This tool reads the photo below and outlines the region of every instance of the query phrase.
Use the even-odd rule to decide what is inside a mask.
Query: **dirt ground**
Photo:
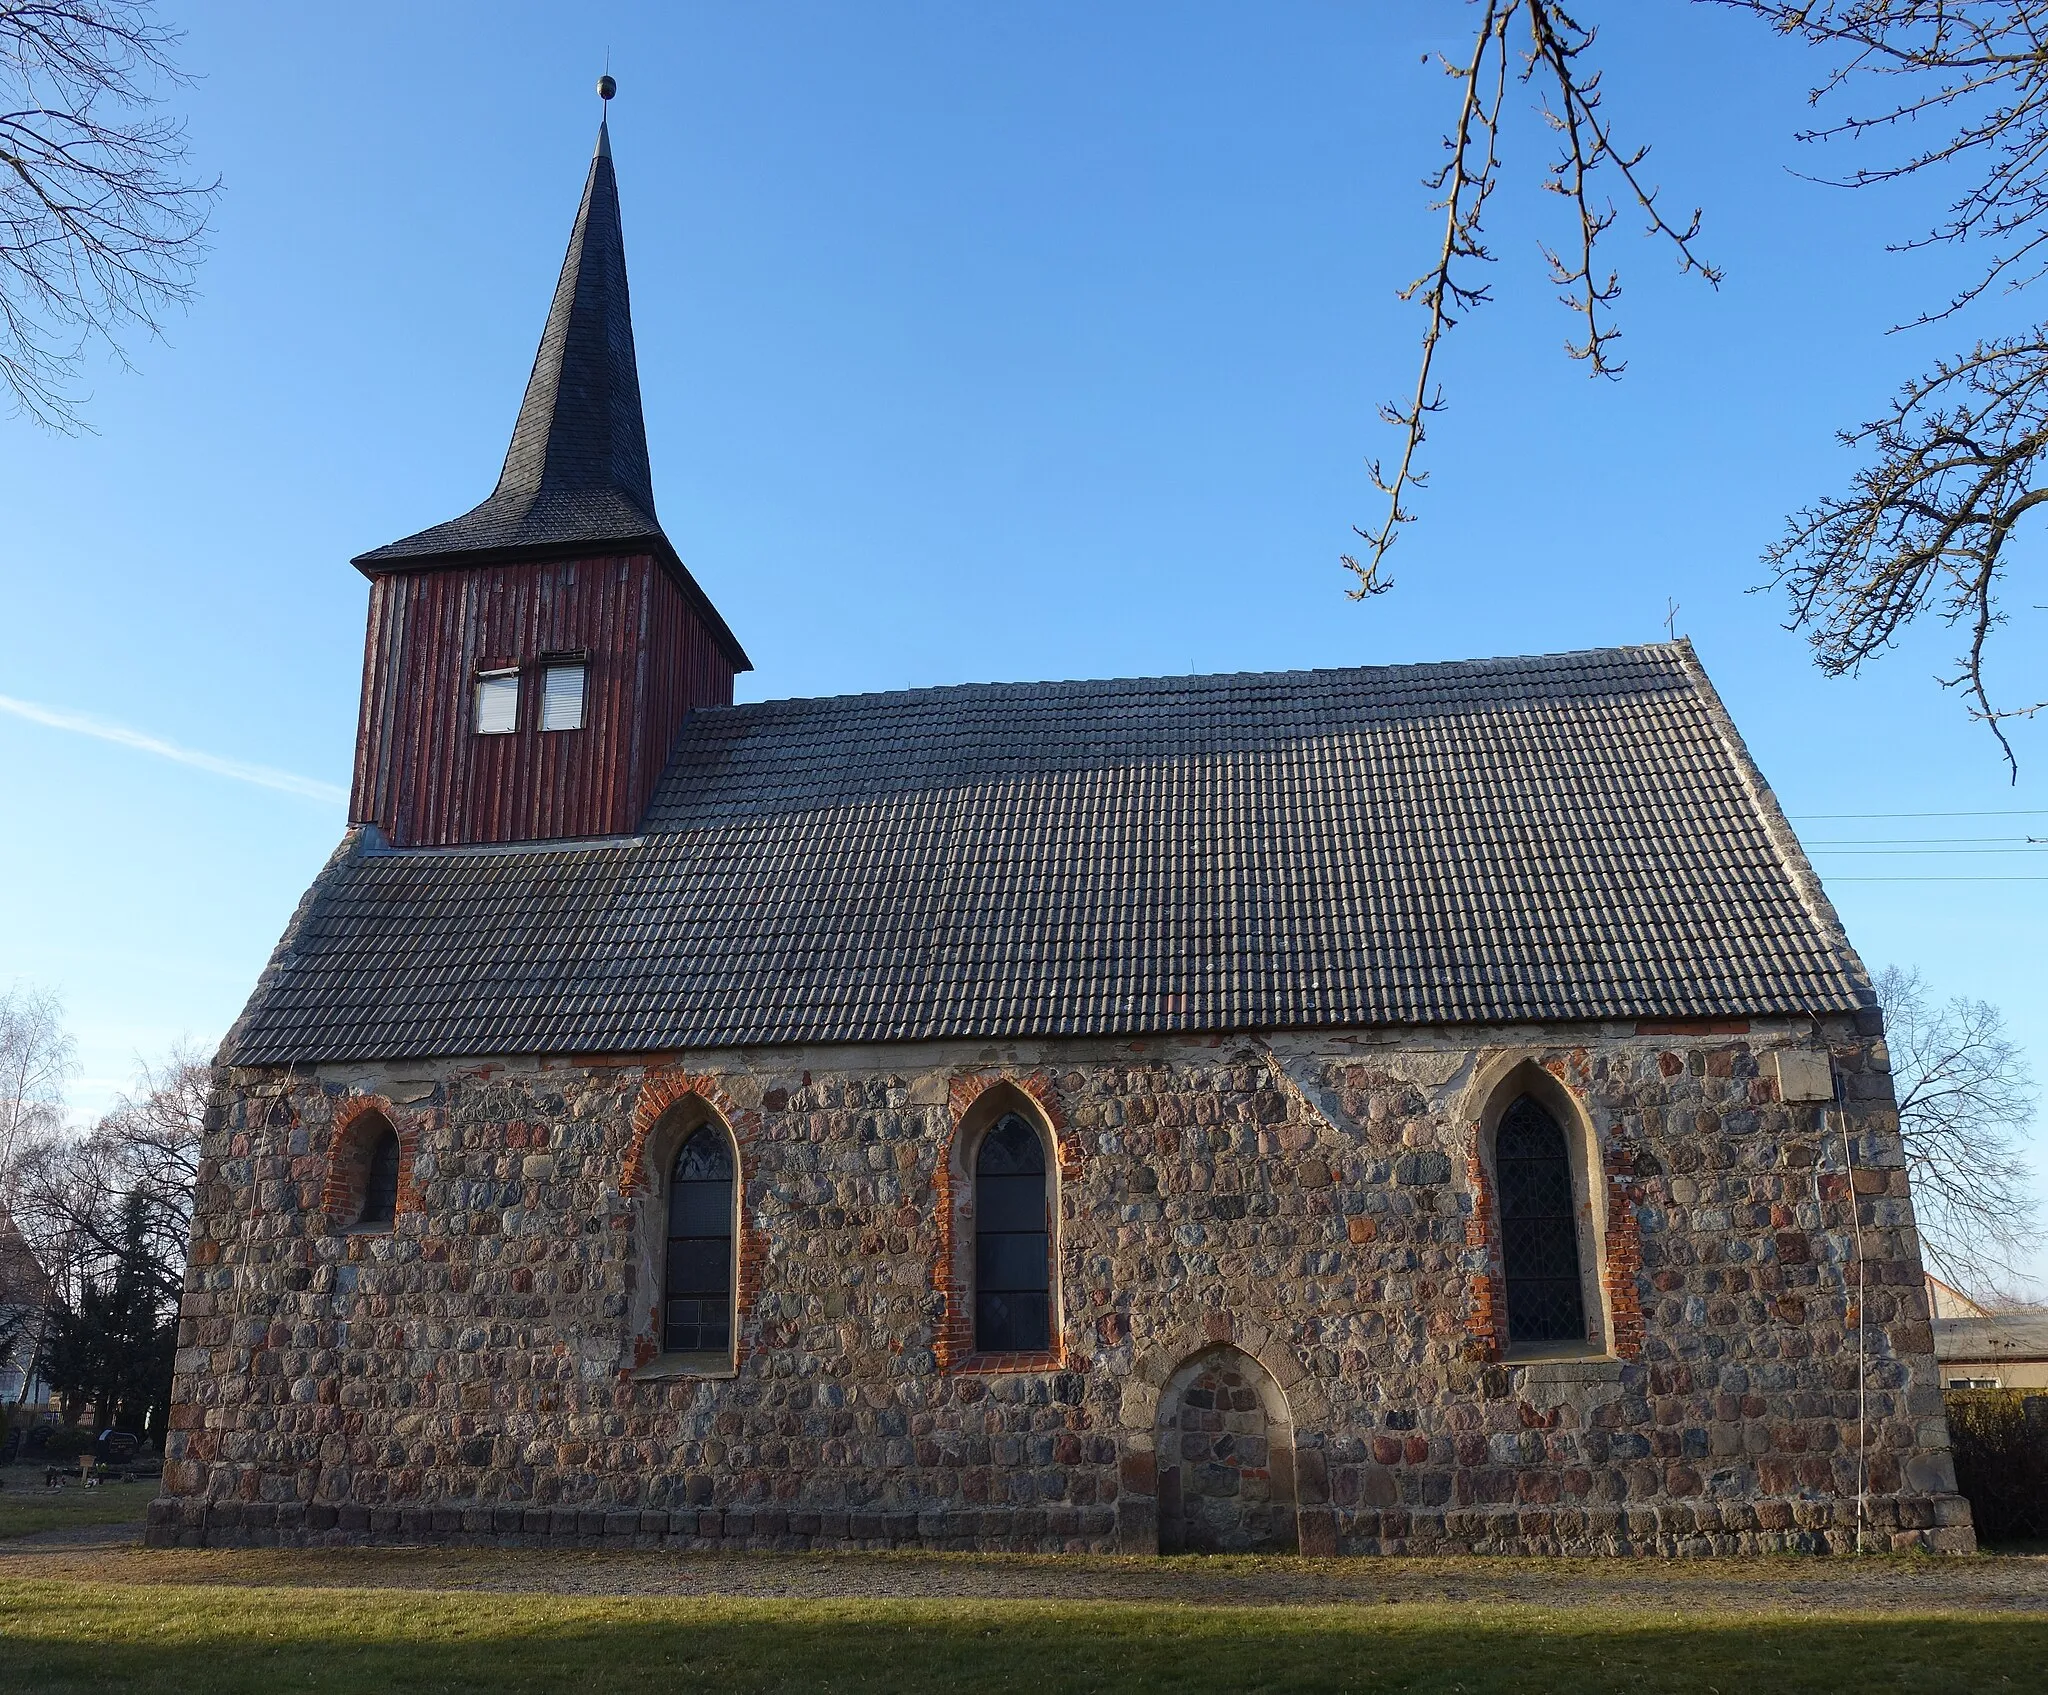
[[[778,1599],[1047,1599],[1253,1606],[1467,1601],[1539,1606],[1610,1605],[1657,1611],[1982,1611],[2048,1613],[2048,1554],[1945,1558],[1883,1555],[1862,1559],[1769,1558],[1696,1560],[1145,1558],[890,1554],[689,1556],[624,1552],[584,1553],[416,1548],[324,1550],[144,1550],[138,1526],[82,1526],[0,1542],[0,1576],[159,1585],[357,1588],[611,1596],[661,1595]]]

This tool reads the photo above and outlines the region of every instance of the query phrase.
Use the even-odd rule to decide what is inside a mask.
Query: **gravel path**
[[[839,1555],[674,1556],[660,1554],[424,1549],[145,1551],[138,1546],[140,1526],[95,1526],[0,1541],[0,1578],[53,1578],[133,1584],[396,1588],[435,1591],[825,1600],[895,1599],[1095,1601],[1235,1606],[1450,1603],[1625,1607],[1652,1611],[2048,1611],[2048,1557],[1697,1560],[1367,1559],[1354,1560],[1037,1558],[1017,1556]]]

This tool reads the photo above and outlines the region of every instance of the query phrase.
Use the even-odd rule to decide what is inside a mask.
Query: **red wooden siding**
[[[351,819],[378,824],[398,846],[421,846],[572,838],[628,833],[637,827],[686,713],[695,706],[732,702],[733,669],[656,559],[642,555],[383,573],[373,578]],[[581,649],[588,664],[583,729],[545,732],[539,729],[541,653]],[[511,734],[478,735],[474,726],[474,686],[478,670],[520,666],[519,728]]]

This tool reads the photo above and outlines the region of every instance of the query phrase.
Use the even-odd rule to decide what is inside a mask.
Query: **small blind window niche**
[[[576,730],[583,727],[586,665],[579,663],[551,663],[544,668],[541,720],[542,731]]]
[[[519,694],[519,676],[516,668],[480,673],[476,683],[476,732],[488,735],[513,733],[517,730]]]
[[[386,1127],[378,1137],[370,1157],[366,1175],[363,1204],[358,1221],[359,1226],[367,1228],[388,1228],[394,1224],[400,1173],[400,1149],[396,1133]]]

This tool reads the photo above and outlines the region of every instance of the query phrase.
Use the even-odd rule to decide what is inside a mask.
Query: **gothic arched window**
[[[1586,1337],[1578,1231],[1569,1154],[1564,1133],[1550,1113],[1531,1095],[1523,1095],[1508,1108],[1497,1129],[1495,1156],[1510,1345],[1561,1341],[1584,1342]]]
[[[388,1227],[394,1224],[400,1177],[400,1145],[396,1134],[387,1124],[376,1136],[370,1151],[364,1178],[363,1202],[357,1223],[362,1226]]]
[[[977,1150],[974,1178],[975,1242],[975,1349],[980,1352],[1046,1352],[1051,1347],[1049,1199],[1044,1145],[1035,1130],[1017,1113],[1005,1113],[990,1129]]]
[[[720,1128],[707,1124],[688,1138],[676,1155],[669,1187],[662,1348],[669,1353],[729,1352],[733,1330],[734,1161],[729,1140]]]

